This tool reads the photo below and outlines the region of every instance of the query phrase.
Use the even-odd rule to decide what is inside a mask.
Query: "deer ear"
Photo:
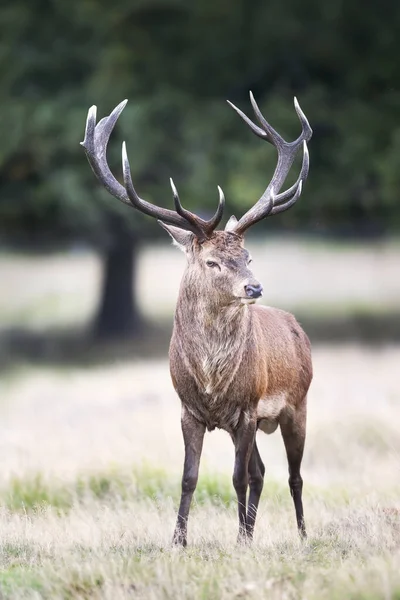
[[[177,227],[166,224],[159,219],[158,222],[168,233],[171,237],[174,245],[184,252],[186,252],[190,245],[195,235],[192,232],[181,229]]]
[[[225,227],[225,231],[231,231],[238,222],[235,216],[233,215],[232,215],[227,222]]]

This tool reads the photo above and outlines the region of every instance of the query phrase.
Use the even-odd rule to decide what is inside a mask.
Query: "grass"
[[[102,472],[78,475],[73,481],[60,480],[53,476],[45,478],[40,473],[23,478],[13,476],[5,488],[0,491],[0,504],[9,510],[26,514],[51,507],[62,513],[68,513],[76,504],[101,501],[109,504],[120,503],[127,503],[145,500],[164,501],[171,498],[176,504],[179,500],[180,488],[180,481],[177,476],[169,475],[165,470],[148,465],[144,466],[135,465],[130,469],[112,469]],[[218,506],[229,506],[235,503],[235,497],[230,478],[223,474],[204,473],[200,476],[193,502],[201,505],[206,503]],[[269,486],[271,495],[280,493],[275,481]]]
[[[17,598],[31,597],[48,598],[221,598],[398,598],[400,591],[400,516],[388,514],[372,500],[366,497],[347,503],[337,503],[334,511],[326,507],[321,493],[319,497],[307,495],[309,538],[304,544],[299,541],[294,529],[294,517],[289,504],[266,498],[262,503],[256,540],[252,547],[239,547],[235,545],[236,511],[234,504],[223,508],[207,501],[193,508],[190,527],[190,545],[187,550],[173,548],[170,544],[174,518],[174,508],[168,499],[161,501],[140,499],[113,505],[93,499],[90,503],[76,505],[66,514],[60,515],[49,507],[25,516],[3,513],[0,523],[3,538],[0,548],[1,565],[0,589],[4,597]]]
[[[309,427],[303,474],[305,482],[304,500],[309,537],[305,544],[298,540],[292,503],[287,484],[286,462],[280,435],[259,435],[259,447],[268,471],[252,547],[237,547],[236,505],[231,480],[233,452],[229,435],[216,431],[206,437],[199,481],[189,523],[189,545],[186,551],[170,546],[181,485],[182,445],[179,423],[179,404],[172,389],[165,359],[88,367],[84,369],[23,368],[2,384],[0,439],[2,445],[0,491],[0,598],[36,599],[204,599],[257,598],[324,600],[348,598],[356,600],[400,599],[400,392],[397,375],[400,347],[365,348],[354,346],[321,346],[314,349],[315,378],[309,400]]]

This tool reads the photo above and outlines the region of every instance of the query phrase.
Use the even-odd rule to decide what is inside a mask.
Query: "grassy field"
[[[173,549],[170,544],[179,492],[179,480],[183,453],[179,424],[179,405],[169,380],[167,361],[136,362],[85,369],[22,369],[1,382],[1,436],[0,589],[4,598],[316,598],[400,598],[400,394],[397,373],[400,357],[400,348],[391,347],[367,350],[356,346],[315,348],[314,357],[316,375],[310,396],[308,440],[304,465],[305,507],[310,539],[303,545],[297,538],[293,509],[288,490],[285,458],[280,435],[259,435],[259,445],[268,470],[253,548],[236,548],[236,508],[230,478],[234,452],[228,435],[218,431],[207,435],[198,491],[189,526],[189,548],[185,551]]]
[[[400,346],[363,347],[356,344],[314,346],[315,378],[310,392],[308,434],[303,472],[305,513],[309,532],[308,542],[301,543],[296,534],[294,511],[287,484],[287,466],[280,434],[259,434],[258,442],[267,470],[254,544],[247,548],[236,547],[236,506],[231,480],[233,449],[229,436],[220,430],[206,436],[200,480],[189,524],[189,547],[184,551],[170,546],[179,494],[183,449],[180,430],[180,407],[170,382],[167,359],[129,359],[83,366],[17,364],[0,374],[0,598],[97,599],[229,599],[234,598],[400,600],[400,385],[399,380]],[[41,261],[19,257],[0,257],[0,276],[9,276],[0,300],[0,326],[23,324],[35,328],[79,322],[91,315],[100,271],[93,256],[51,257]],[[374,303],[387,306],[399,299],[396,276],[396,247],[386,247],[379,251],[352,249],[327,252],[327,248],[296,246],[299,282],[295,285],[296,268],[272,277],[278,261],[282,269],[290,264],[287,247],[268,270],[278,305],[309,302],[301,272],[311,260],[313,277],[308,283],[319,303],[336,300],[341,307],[367,295],[369,285]],[[176,289],[162,275],[166,267],[156,249],[145,252],[140,274],[142,307],[150,314],[169,313]],[[153,265],[156,258],[163,296],[154,304],[146,294],[147,261]],[[330,265],[343,284],[317,291]],[[265,266],[265,246],[253,250],[255,262]],[[171,263],[171,277],[179,278],[181,259]]]

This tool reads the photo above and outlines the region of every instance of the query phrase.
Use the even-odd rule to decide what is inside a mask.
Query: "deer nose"
[[[245,285],[245,292],[247,297],[250,298],[258,298],[262,296],[263,288],[260,284],[247,284],[249,285]]]

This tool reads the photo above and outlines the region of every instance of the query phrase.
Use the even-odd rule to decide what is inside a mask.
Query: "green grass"
[[[39,473],[21,478],[13,476],[5,488],[0,488],[0,503],[11,511],[29,513],[50,507],[64,513],[72,509],[75,505],[99,501],[110,503],[125,503],[150,500],[163,502],[170,498],[176,506],[180,498],[180,477],[175,474],[169,474],[163,469],[144,464],[140,466],[136,465],[130,469],[112,468],[101,472],[80,474],[73,480],[68,482],[59,480],[53,476],[45,477]],[[236,504],[236,498],[231,479],[226,473],[206,472],[200,474],[193,500],[194,505],[213,505],[217,507],[229,507]],[[291,500],[286,482],[282,482],[266,477],[263,495],[271,502],[286,506],[291,505]],[[345,502],[349,499],[345,489],[339,487],[319,488],[308,485],[309,494],[322,494],[326,501],[332,503]]]
[[[0,589],[2,598],[6,598],[11,597],[15,594],[16,590],[20,591],[24,590],[25,593],[29,591],[30,595],[36,592],[40,593],[43,587],[43,579],[34,569],[24,566],[23,567],[17,566],[12,566],[7,569],[0,571]]]
[[[33,476],[21,478],[16,477],[12,478],[7,487],[0,490],[0,497],[2,504],[10,510],[27,512],[40,510],[44,507],[50,507],[64,511],[68,511],[77,503],[95,501],[117,501],[164,500],[171,497],[177,503],[180,493],[180,479],[175,475],[169,475],[165,470],[146,465],[141,467],[137,465],[130,470],[114,468],[104,472],[79,475],[75,480],[68,483],[53,478],[45,478],[40,473]],[[235,495],[230,478],[225,474],[203,473],[200,477],[194,498],[194,502],[198,504],[208,503],[227,506],[235,502]],[[273,493],[277,493],[277,484],[272,484]]]

